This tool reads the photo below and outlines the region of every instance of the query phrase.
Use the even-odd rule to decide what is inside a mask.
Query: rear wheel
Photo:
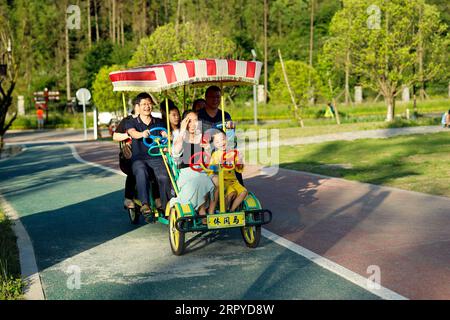
[[[179,217],[179,213],[178,215],[176,208],[171,208],[170,212],[169,223],[169,234],[171,249],[174,254],[178,256],[183,254],[185,247],[185,233],[178,230],[177,230],[176,226],[176,222]]]

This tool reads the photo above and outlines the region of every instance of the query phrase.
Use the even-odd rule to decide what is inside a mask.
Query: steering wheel
[[[214,168],[211,168],[215,166],[213,166],[209,167],[210,159],[211,157],[209,153],[202,151],[195,153],[190,157],[189,162],[189,167],[193,170],[199,172],[200,172],[204,171],[208,173],[215,172]],[[194,161],[197,157],[199,161],[197,162]],[[205,162],[204,160],[206,160],[206,164]]]
[[[194,154],[190,157],[189,163],[189,167],[193,170],[198,172],[217,173],[219,168],[219,165],[210,165],[210,154],[203,151],[201,151]],[[224,152],[222,156],[221,163],[223,170],[228,171],[234,170],[236,166],[234,159],[239,155],[239,151],[235,149],[225,152]],[[227,161],[229,156],[229,154],[233,154],[233,161],[229,165]],[[198,162],[194,161],[198,158]]]
[[[235,160],[239,155],[239,151],[235,149],[222,153],[222,165],[225,169],[230,170],[231,170],[235,169],[236,165]],[[229,154],[233,154],[233,161],[229,165],[227,159],[229,158]]]
[[[167,146],[168,138],[166,137],[162,137],[162,135],[154,135],[151,133],[156,131],[161,132],[165,132],[167,135],[167,131],[165,128],[161,127],[156,127],[149,130],[150,134],[151,135],[147,138],[143,138],[143,144],[149,148],[148,153],[151,156],[158,156],[162,155],[160,149],[165,147]],[[158,152],[156,153],[153,152],[154,149],[158,149]],[[151,139],[152,142],[150,143],[146,140]]]

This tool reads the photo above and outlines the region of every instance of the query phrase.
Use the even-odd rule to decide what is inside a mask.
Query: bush
[[[83,128],[83,113],[78,113],[74,115],[68,114],[50,113],[48,119],[45,123],[44,127],[48,129],[69,128],[79,129]],[[37,129],[37,120],[35,115],[26,115],[24,116],[18,116],[14,122],[10,129],[22,130],[23,129]],[[93,127],[93,117],[92,113],[87,113],[86,117],[87,127]]]
[[[0,210],[0,300],[9,300],[20,299],[24,288],[24,284],[21,278],[20,271],[18,250],[16,243],[16,238],[11,228],[11,221],[7,219]]]

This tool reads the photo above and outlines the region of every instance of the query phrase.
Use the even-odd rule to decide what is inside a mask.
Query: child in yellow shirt
[[[232,170],[224,170],[224,177],[225,197],[226,207],[229,212],[234,212],[246,197],[249,192],[239,182],[236,177],[236,172],[242,173],[244,168],[242,160],[239,156],[231,152],[227,155],[226,164],[230,165],[234,163],[236,168]],[[222,130],[213,135],[213,144],[216,151],[211,155],[210,165],[217,165],[223,162],[223,155],[226,150],[227,144],[226,135]],[[213,174],[212,179],[218,189],[218,176]]]

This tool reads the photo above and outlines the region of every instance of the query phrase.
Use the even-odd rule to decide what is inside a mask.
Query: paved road
[[[411,299],[450,299],[450,255],[448,249],[450,242],[450,199],[282,169],[274,175],[267,175],[256,167],[249,167],[246,172],[246,185],[259,196],[265,206],[275,213],[273,223],[267,226],[266,238],[257,250],[245,249],[238,233],[234,232],[206,235],[195,241],[191,252],[182,257],[171,256],[166,228],[160,225],[142,225],[136,229],[130,226],[121,208],[123,176],[76,161],[66,145],[42,147],[32,147],[14,158],[0,163],[0,191],[20,214],[34,244],[43,283],[48,298],[127,298],[132,294],[139,298],[147,299],[159,292],[158,297],[178,299],[186,292],[187,298],[270,299],[311,299],[322,298],[355,299],[378,298],[360,287],[351,279],[355,274],[365,278],[370,268],[380,268],[382,286]],[[83,159],[117,169],[117,147],[110,143],[100,142],[76,143],[76,150]],[[65,272],[70,265],[80,265],[83,285],[80,290],[69,290],[65,284],[68,276]],[[326,270],[316,265],[312,260],[326,268],[329,262],[337,264]],[[340,273],[339,266],[347,268]]]
[[[248,166],[245,173],[246,186],[257,194],[263,204],[275,213],[273,222],[265,229],[330,260],[364,277],[375,267],[380,268],[382,285],[406,297],[413,299],[450,299],[450,255],[448,250],[450,243],[450,198],[430,195],[387,187],[379,186],[284,169],[268,170]],[[83,159],[99,163],[108,167],[117,169],[117,150],[104,143],[76,144],[77,151]]]
[[[170,252],[167,227],[159,224],[131,226],[125,213],[121,207],[124,177],[77,161],[66,144],[47,146],[32,146],[13,158],[0,163],[0,192],[18,213],[33,243],[43,288],[47,299],[374,299],[378,297],[288,249],[264,238],[260,247],[254,251],[245,247],[238,231],[204,234],[193,239],[187,254],[181,257],[173,256]],[[81,288],[73,290],[74,280],[78,273],[81,280]]]

